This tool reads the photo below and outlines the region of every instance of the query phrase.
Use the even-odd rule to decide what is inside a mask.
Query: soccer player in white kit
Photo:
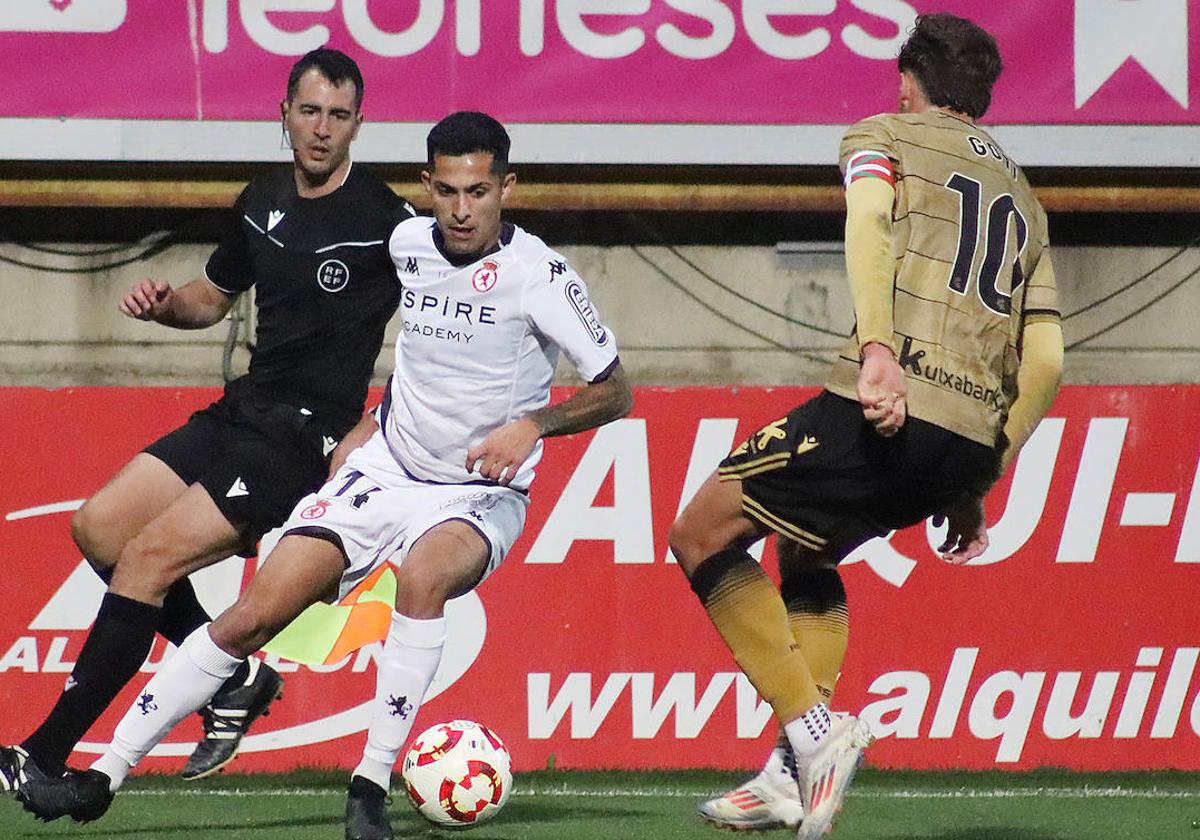
[[[509,137],[499,122],[484,114],[460,111],[442,120],[428,135],[428,169],[421,175],[436,216],[413,218],[397,226],[388,244],[403,288],[404,331],[396,346],[396,364],[383,403],[348,435],[336,456],[346,459],[320,491],[300,501],[283,527],[283,536],[237,603],[191,635],[143,690],[154,702],[135,703],[116,728],[111,746],[90,770],[45,782],[64,802],[60,814],[83,820],[99,817],[133,766],[182,719],[201,706],[245,658],[258,650],[311,603],[345,593],[384,561],[396,565],[397,593],[391,628],[379,662],[374,710],[363,758],[352,774],[347,804],[346,837],[351,840],[392,838],[385,801],[392,770],[439,663],[445,636],[444,603],[474,588],[498,566],[521,532],[543,437],[589,430],[627,414],[633,404],[612,333],[602,324],[577,273],[539,238],[501,220],[501,209],[516,180],[508,168]],[[549,406],[550,387],[560,348],[588,383],[566,401]]]

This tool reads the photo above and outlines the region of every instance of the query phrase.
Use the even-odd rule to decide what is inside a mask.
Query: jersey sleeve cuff
[[[612,361],[598,374],[589,380],[589,384],[596,384],[607,380],[611,376],[613,372],[620,363],[619,355],[614,357]]]
[[[228,289],[222,286],[216,282],[210,277],[206,266],[203,272],[204,278],[216,289],[229,296],[235,296],[239,294],[239,292],[234,290]]]

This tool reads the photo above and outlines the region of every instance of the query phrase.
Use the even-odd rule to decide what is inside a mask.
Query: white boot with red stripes
[[[831,716],[825,704],[819,704],[785,727],[796,756],[799,786],[805,816],[798,830],[797,840],[815,840],[830,832],[835,815],[840,811],[845,793],[863,757],[863,752],[874,740],[867,726],[854,715]]]
[[[748,831],[784,828],[794,829],[800,824],[803,814],[796,772],[796,761],[791,747],[786,738],[781,738],[772,751],[762,771],[757,775],[737,788],[703,803],[697,808],[701,817],[714,826],[739,831]]]

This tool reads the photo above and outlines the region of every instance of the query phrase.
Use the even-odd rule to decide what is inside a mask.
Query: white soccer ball
[[[505,805],[513,785],[510,754],[501,739],[487,727],[470,720],[456,720],[431,726],[417,737],[404,758],[402,777],[408,796],[419,813],[433,824],[443,827],[470,827],[493,819]]]

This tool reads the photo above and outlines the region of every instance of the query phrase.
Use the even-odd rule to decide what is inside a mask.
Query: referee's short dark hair
[[[918,81],[930,104],[951,109],[977,119],[986,112],[990,104],[992,88],[1003,67],[996,41],[991,34],[969,20],[946,13],[919,15],[909,37],[899,52],[898,63],[900,72],[910,72]]]
[[[500,122],[485,113],[460,110],[445,117],[432,128],[427,137],[427,161],[432,166],[436,155],[459,156],[475,152],[486,152],[491,154],[493,159],[492,172],[499,174],[507,171],[511,141],[507,131]]]
[[[364,89],[363,77],[357,64],[351,57],[336,49],[322,47],[308,52],[293,65],[288,78],[287,99],[290,103],[297,93],[300,78],[309,70],[315,68],[333,85],[338,86],[347,81],[353,82],[355,89],[355,108],[360,109],[363,97]]]

